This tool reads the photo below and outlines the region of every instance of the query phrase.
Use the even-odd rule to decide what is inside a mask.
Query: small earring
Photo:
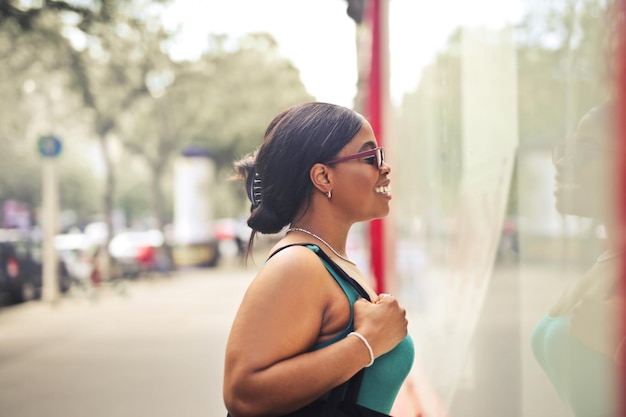
[[[329,200],[331,197],[331,190],[328,190],[328,192],[326,194]]]

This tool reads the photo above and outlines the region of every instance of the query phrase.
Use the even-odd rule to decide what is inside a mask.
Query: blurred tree
[[[212,76],[206,79],[205,85],[198,98],[208,104],[198,114],[200,128],[195,133],[193,139],[194,143],[205,146],[215,154],[218,171],[218,187],[227,188],[220,191],[222,195],[232,195],[232,199],[224,199],[225,201],[238,200],[242,211],[248,208],[245,193],[241,193],[240,184],[226,181],[233,173],[232,166],[233,160],[251,152],[261,144],[266,127],[274,116],[284,109],[296,103],[315,100],[306,90],[301,80],[299,71],[291,62],[280,55],[276,42],[268,33],[252,33],[238,40],[234,48],[232,39],[218,36],[210,38],[210,46],[206,54],[200,60],[203,64],[213,68]],[[233,216],[232,207],[225,206],[222,215]]]
[[[614,10],[617,2],[613,0],[601,1],[591,0],[550,1],[536,2],[517,29],[518,57],[518,79],[520,144],[531,146],[549,146],[553,143],[564,141],[575,127],[575,123],[585,111],[609,98],[613,81],[609,66],[612,61],[610,43],[614,26],[610,23],[617,15]]]
[[[402,118],[403,124],[397,128],[400,137],[413,138],[402,143],[403,151],[397,155],[399,165],[405,167],[403,178],[398,180],[399,193],[417,196],[400,203],[399,209],[410,219],[418,213],[428,219],[438,219],[456,208],[463,167],[463,158],[461,76],[461,44],[462,30],[458,29],[450,35],[444,48],[436,54],[431,64],[424,68],[416,91],[406,95],[403,101],[403,112],[413,116]]]
[[[22,137],[34,138],[49,132],[67,132],[67,136],[98,140],[102,160],[96,164],[104,179],[102,187],[89,187],[102,193],[102,208],[112,236],[112,211],[119,203],[135,215],[143,210],[140,196],[145,193],[129,192],[133,185],[124,186],[117,192],[117,181],[125,181],[129,159],[121,158],[120,151],[127,149],[144,163],[150,174],[151,211],[160,226],[171,217],[171,192],[163,190],[163,180],[171,171],[172,160],[186,145],[195,144],[209,148],[216,157],[220,180],[217,186],[216,195],[245,199],[226,179],[231,175],[231,161],[251,151],[260,144],[266,126],[275,114],[292,104],[313,99],[302,84],[298,71],[291,62],[280,56],[276,42],[268,34],[251,34],[236,40],[223,35],[210,37],[205,54],[197,61],[173,62],[167,54],[168,36],[162,29],[157,9],[147,7],[161,1],[132,1],[96,2],[81,6],[63,2],[36,2],[22,8],[0,0],[0,11],[5,12],[0,20],[0,54],[13,64],[0,68],[7,81],[0,80],[0,88],[8,88],[6,105],[15,102],[10,111],[0,113],[0,136],[15,138],[7,147],[8,157],[18,152]],[[87,211],[93,199],[79,201],[82,195],[75,190],[82,182],[94,179],[84,175],[73,179],[61,190],[69,196],[63,199]],[[228,203],[219,207],[220,215],[232,215],[239,203]],[[32,177],[31,195],[37,194],[39,179]],[[25,159],[18,169],[33,172]],[[87,132],[76,133],[77,126],[88,127]],[[76,170],[69,167],[61,171],[76,175]]]
[[[76,220],[88,219],[101,211],[101,206],[99,197],[101,193],[101,182],[87,160],[77,163],[74,158],[66,158],[62,155],[59,162],[60,191],[60,200],[62,209],[70,210],[76,214]]]
[[[218,188],[227,187],[224,180],[232,174],[231,169],[233,160],[255,149],[261,142],[265,128],[273,116],[283,109],[295,103],[312,100],[301,81],[298,70],[287,60],[279,55],[277,44],[269,34],[250,34],[236,40],[220,35],[211,36],[208,50],[198,61],[174,63],[164,61],[159,71],[149,72],[147,85],[150,93],[135,102],[131,112],[126,113],[119,135],[125,147],[145,161],[151,173],[150,185],[153,213],[160,226],[165,222],[162,184],[163,176],[171,171],[173,158],[183,149],[192,144],[206,147],[215,155],[218,172]],[[228,204],[231,197],[223,202],[230,207],[223,211],[218,207],[218,216],[227,215],[234,216],[233,210],[238,205]],[[237,200],[242,193],[233,193],[233,199]]]
[[[153,220],[153,211],[150,205],[151,200],[150,189],[151,174],[145,163],[142,159],[127,153],[123,153],[118,163],[124,169],[119,171],[124,180],[119,182],[116,192],[116,206],[123,213],[126,224],[133,228],[138,227],[157,227]],[[149,224],[145,220],[150,220]]]
[[[577,0],[535,0],[528,13],[516,29],[518,84],[519,141],[522,148],[538,146],[547,149],[556,142],[562,142],[575,126],[576,120],[588,109],[608,99],[613,91],[612,69],[615,37],[613,20],[621,15],[615,12],[617,1]],[[415,147],[416,152],[406,152],[398,156],[409,169],[416,171],[408,176],[413,179],[405,185],[405,192],[423,196],[424,206],[420,208],[416,199],[405,207],[410,216],[428,209],[438,213],[454,207],[462,168],[462,149],[461,64],[460,52],[463,28],[459,28],[451,34],[446,43],[436,55],[432,63],[424,68],[416,91],[406,96],[403,105],[403,111],[415,115],[399,128],[400,135],[415,137],[415,141],[407,146]],[[511,200],[508,209],[509,213],[517,213],[516,201]],[[424,158],[417,164],[406,159],[415,155]],[[518,193],[513,189],[510,194],[514,200]]]
[[[301,81],[299,72],[290,61],[282,57],[275,41],[268,33],[254,33],[244,36],[237,41],[221,36],[214,36],[210,39],[209,48],[197,64],[195,71],[201,84],[197,100],[206,104],[197,106],[196,117],[199,123],[198,128],[194,133],[194,142],[207,147],[216,154],[217,163],[220,168],[230,168],[233,158],[241,156],[250,152],[260,145],[266,128],[272,118],[280,111],[296,103],[313,100]]]
[[[34,72],[31,64],[33,59],[30,47],[26,47],[26,40],[19,38],[20,31],[16,23],[5,25],[0,35],[0,95],[3,99],[0,103],[0,200],[15,199],[26,203],[35,208],[40,198],[40,177],[33,177],[31,173],[36,171],[36,151],[33,143],[24,140],[28,133],[28,124],[30,117],[28,104],[25,99],[37,88],[34,81],[29,81]],[[37,43],[38,39],[32,37],[27,41]]]
[[[105,0],[95,1],[90,4],[80,4],[76,2],[56,1],[49,1],[29,2],[5,0],[0,0],[0,25],[10,21],[17,23],[24,32],[36,30],[41,16],[51,11],[55,13],[70,12],[80,17],[80,23],[85,29],[95,20],[100,21],[107,20],[109,12],[109,2]]]
[[[15,21],[4,21],[0,28],[0,93],[3,99],[0,105],[0,201],[14,199],[28,204],[34,214],[41,201],[41,161],[37,151],[37,140],[41,135],[53,133],[61,136],[64,141],[64,150],[59,158],[61,185],[60,191],[62,208],[72,208],[85,215],[89,212],[93,213],[93,193],[76,191],[71,184],[93,191],[95,178],[91,175],[79,175],[69,166],[68,153],[72,154],[73,142],[65,139],[76,135],[76,128],[82,119],[81,103],[67,88],[69,76],[58,60],[56,45],[66,42],[61,36],[58,22],[49,16],[41,20],[39,29],[23,32]]]
[[[8,22],[17,23],[21,29],[20,32],[38,31],[43,16],[50,15],[71,15],[76,27],[85,33],[89,33],[96,24],[114,22],[120,9],[125,9],[128,5],[139,4],[139,0],[102,0],[80,1],[49,0],[33,1],[0,0],[0,26]],[[172,0],[147,0],[138,6],[146,8],[154,4],[167,3]]]
[[[101,25],[97,31],[98,37],[91,40],[85,50],[69,49],[68,56],[75,89],[82,95],[84,106],[92,112],[94,130],[99,142],[104,163],[106,178],[103,191],[103,211],[108,231],[108,240],[113,237],[113,216],[115,205],[116,176],[114,170],[115,163],[112,153],[112,141],[120,137],[116,133],[125,114],[130,111],[134,105],[150,94],[149,84],[151,74],[166,72],[169,61],[154,45],[166,38],[156,17],[143,16],[141,20],[134,17],[138,15],[131,10],[126,13],[119,13],[115,18],[115,24]],[[104,268],[107,272],[110,259],[105,259]]]
[[[4,1],[0,2],[0,9],[3,13],[0,22],[0,29],[7,30],[15,38],[41,41],[40,48],[25,48],[32,53],[25,61],[28,69],[40,67],[47,73],[64,75],[65,79],[56,88],[61,91],[66,85],[78,94],[82,107],[90,113],[90,120],[102,152],[105,183],[103,189],[102,212],[109,231],[108,236],[112,238],[112,215],[114,207],[115,181],[111,151],[111,143],[120,115],[131,107],[134,101],[147,93],[146,76],[153,68],[149,59],[145,59],[145,54],[150,52],[143,48],[142,35],[151,36],[161,26],[157,10],[147,7],[160,1],[121,1],[105,1],[78,5],[74,3],[44,1],[20,4]],[[20,57],[19,52],[13,48],[10,55]],[[46,59],[49,54],[55,57],[54,61]],[[111,262],[107,255],[105,267]],[[108,268],[103,272],[106,278]]]

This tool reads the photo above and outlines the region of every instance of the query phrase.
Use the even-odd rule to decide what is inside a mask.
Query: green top
[[[610,416],[618,415],[616,409],[618,402],[617,390],[619,371],[612,359],[587,347],[574,336],[571,328],[574,314],[553,317],[547,314],[542,317],[533,330],[531,337],[532,350],[537,361],[548,376],[559,396],[570,408],[574,416],[581,417]]]
[[[366,368],[357,400],[358,404],[382,413],[389,413],[403,382],[411,370],[414,358],[414,346],[411,338],[408,334],[393,350],[377,358],[371,367]],[[349,283],[342,279],[332,266],[322,259],[326,268],[341,287],[349,300],[351,311],[351,318],[345,329],[335,338],[318,345],[314,346],[313,350],[321,349],[346,337],[353,329],[353,304],[359,297],[357,290]],[[317,253],[321,249],[315,245],[305,246]]]

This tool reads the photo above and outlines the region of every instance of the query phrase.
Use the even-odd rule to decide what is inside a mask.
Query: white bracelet
[[[348,336],[357,336],[365,345],[369,352],[370,356],[370,362],[364,367],[370,367],[374,362],[375,358],[372,347],[371,346],[365,337],[359,333],[354,331],[350,333],[349,332]]]

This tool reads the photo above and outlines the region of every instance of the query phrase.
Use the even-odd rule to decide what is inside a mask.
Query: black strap
[[[365,369],[363,368],[344,383],[331,390],[322,415],[331,415],[326,413],[336,410],[343,397],[349,403],[356,404]],[[267,260],[279,252],[289,247],[296,246],[305,246],[303,247],[314,246],[320,250],[314,252],[330,266],[340,277],[346,281],[364,298],[371,302],[369,294],[364,289],[355,279],[351,277],[340,267],[317,245],[306,243],[295,243],[281,247],[269,255]]]

